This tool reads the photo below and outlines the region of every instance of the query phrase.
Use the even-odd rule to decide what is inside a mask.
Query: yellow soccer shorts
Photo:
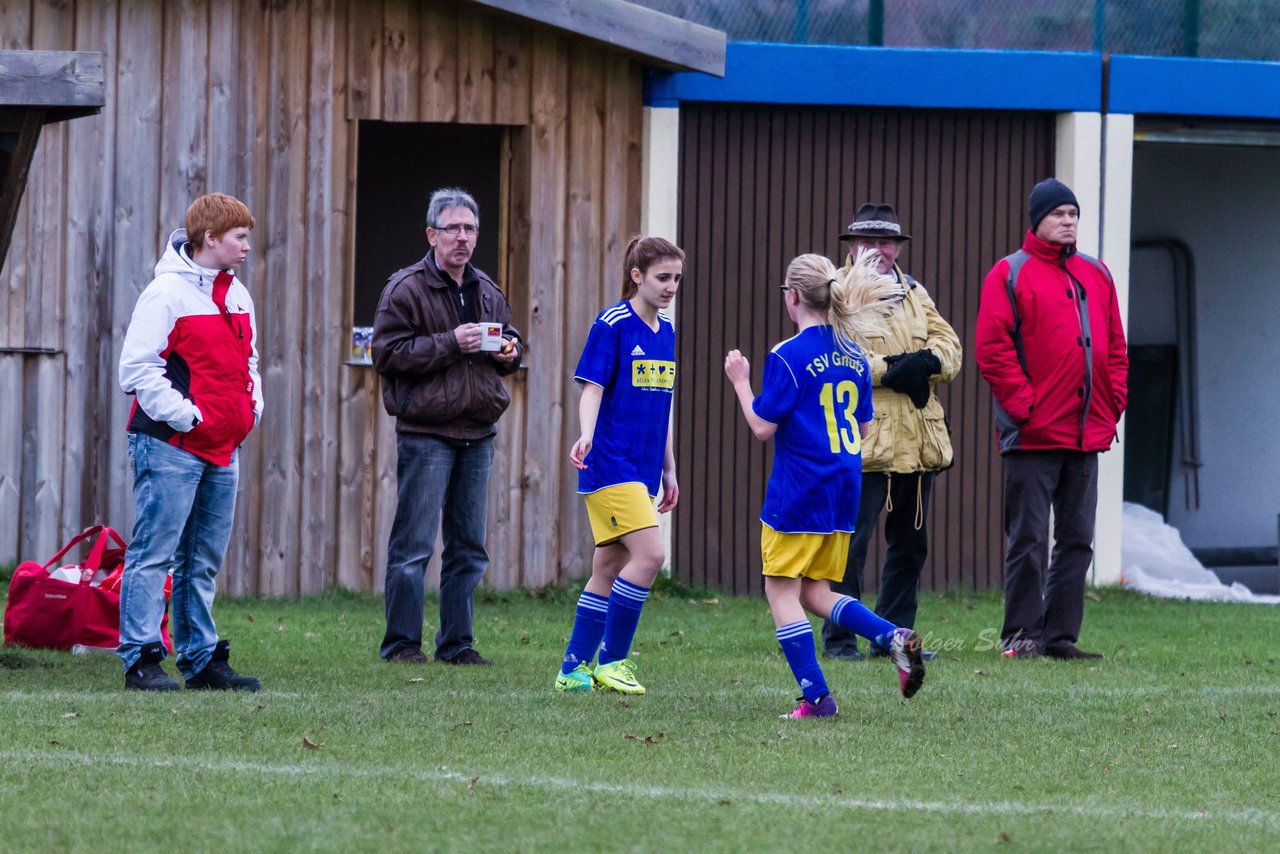
[[[654,499],[648,493],[645,484],[630,482],[603,488],[595,492],[584,495],[586,506],[594,541],[597,546],[609,545],[619,540],[623,535],[658,525]]]
[[[761,541],[764,576],[838,581],[843,578],[847,562],[850,532],[837,532],[826,534],[802,533],[780,533],[763,523]]]

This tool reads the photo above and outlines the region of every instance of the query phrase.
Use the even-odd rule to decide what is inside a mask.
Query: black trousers
[[[864,568],[870,543],[878,526],[881,510],[890,505],[885,517],[886,550],[875,614],[899,627],[914,627],[918,603],[918,580],[928,553],[927,508],[935,473],[888,475],[884,473],[864,472],[858,515],[851,540],[844,579],[831,585],[834,591],[860,599]],[[824,650],[828,653],[856,649],[856,635],[825,620],[822,631]]]
[[[1003,647],[1027,650],[1033,646],[1038,650],[1063,642],[1077,642],[1083,618],[1085,584],[1092,559],[1097,503],[1097,453],[1065,450],[1009,452],[1003,456],[1005,533],[1007,538],[1004,571],[1005,616],[1001,634]],[[1052,558],[1047,562],[1050,507],[1054,517]]]

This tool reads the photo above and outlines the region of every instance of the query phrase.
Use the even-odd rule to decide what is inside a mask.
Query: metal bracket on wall
[[[64,351],[60,349],[37,347],[0,347],[0,355],[27,355],[50,356],[62,355]]]

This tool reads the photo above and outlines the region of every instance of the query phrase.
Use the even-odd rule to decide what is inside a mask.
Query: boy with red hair
[[[246,260],[254,219],[242,201],[217,192],[196,199],[186,213],[184,226],[171,234],[153,279],[139,296],[125,338],[119,366],[120,386],[135,397],[128,424],[129,452],[134,481],[135,523],[122,577],[119,656],[124,663],[126,689],[175,692],[180,686],[160,667],[166,651],[160,639],[165,579],[172,567],[173,637],[178,666],[188,689],[259,690],[258,679],[237,674],[228,664],[229,642],[219,639],[211,614],[217,574],[229,543],[238,479],[238,448],[261,418],[262,404],[253,301],[233,270]]]

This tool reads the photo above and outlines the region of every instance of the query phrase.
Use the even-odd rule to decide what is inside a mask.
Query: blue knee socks
[[[877,645],[888,650],[895,626],[877,615],[855,598],[843,595],[832,608],[830,614],[830,621],[838,626],[870,640]]]
[[[627,658],[643,607],[649,593],[648,589],[617,578],[613,583],[604,626],[604,642],[599,651],[598,664],[605,664]]]
[[[585,591],[581,594],[575,613],[575,619],[562,664],[562,673],[567,674],[573,671],[579,664],[588,663],[594,658],[604,635],[609,599]]]
[[[812,628],[806,619],[775,628],[776,635],[795,678],[806,700],[814,704],[829,692],[825,678],[817,660]]]

